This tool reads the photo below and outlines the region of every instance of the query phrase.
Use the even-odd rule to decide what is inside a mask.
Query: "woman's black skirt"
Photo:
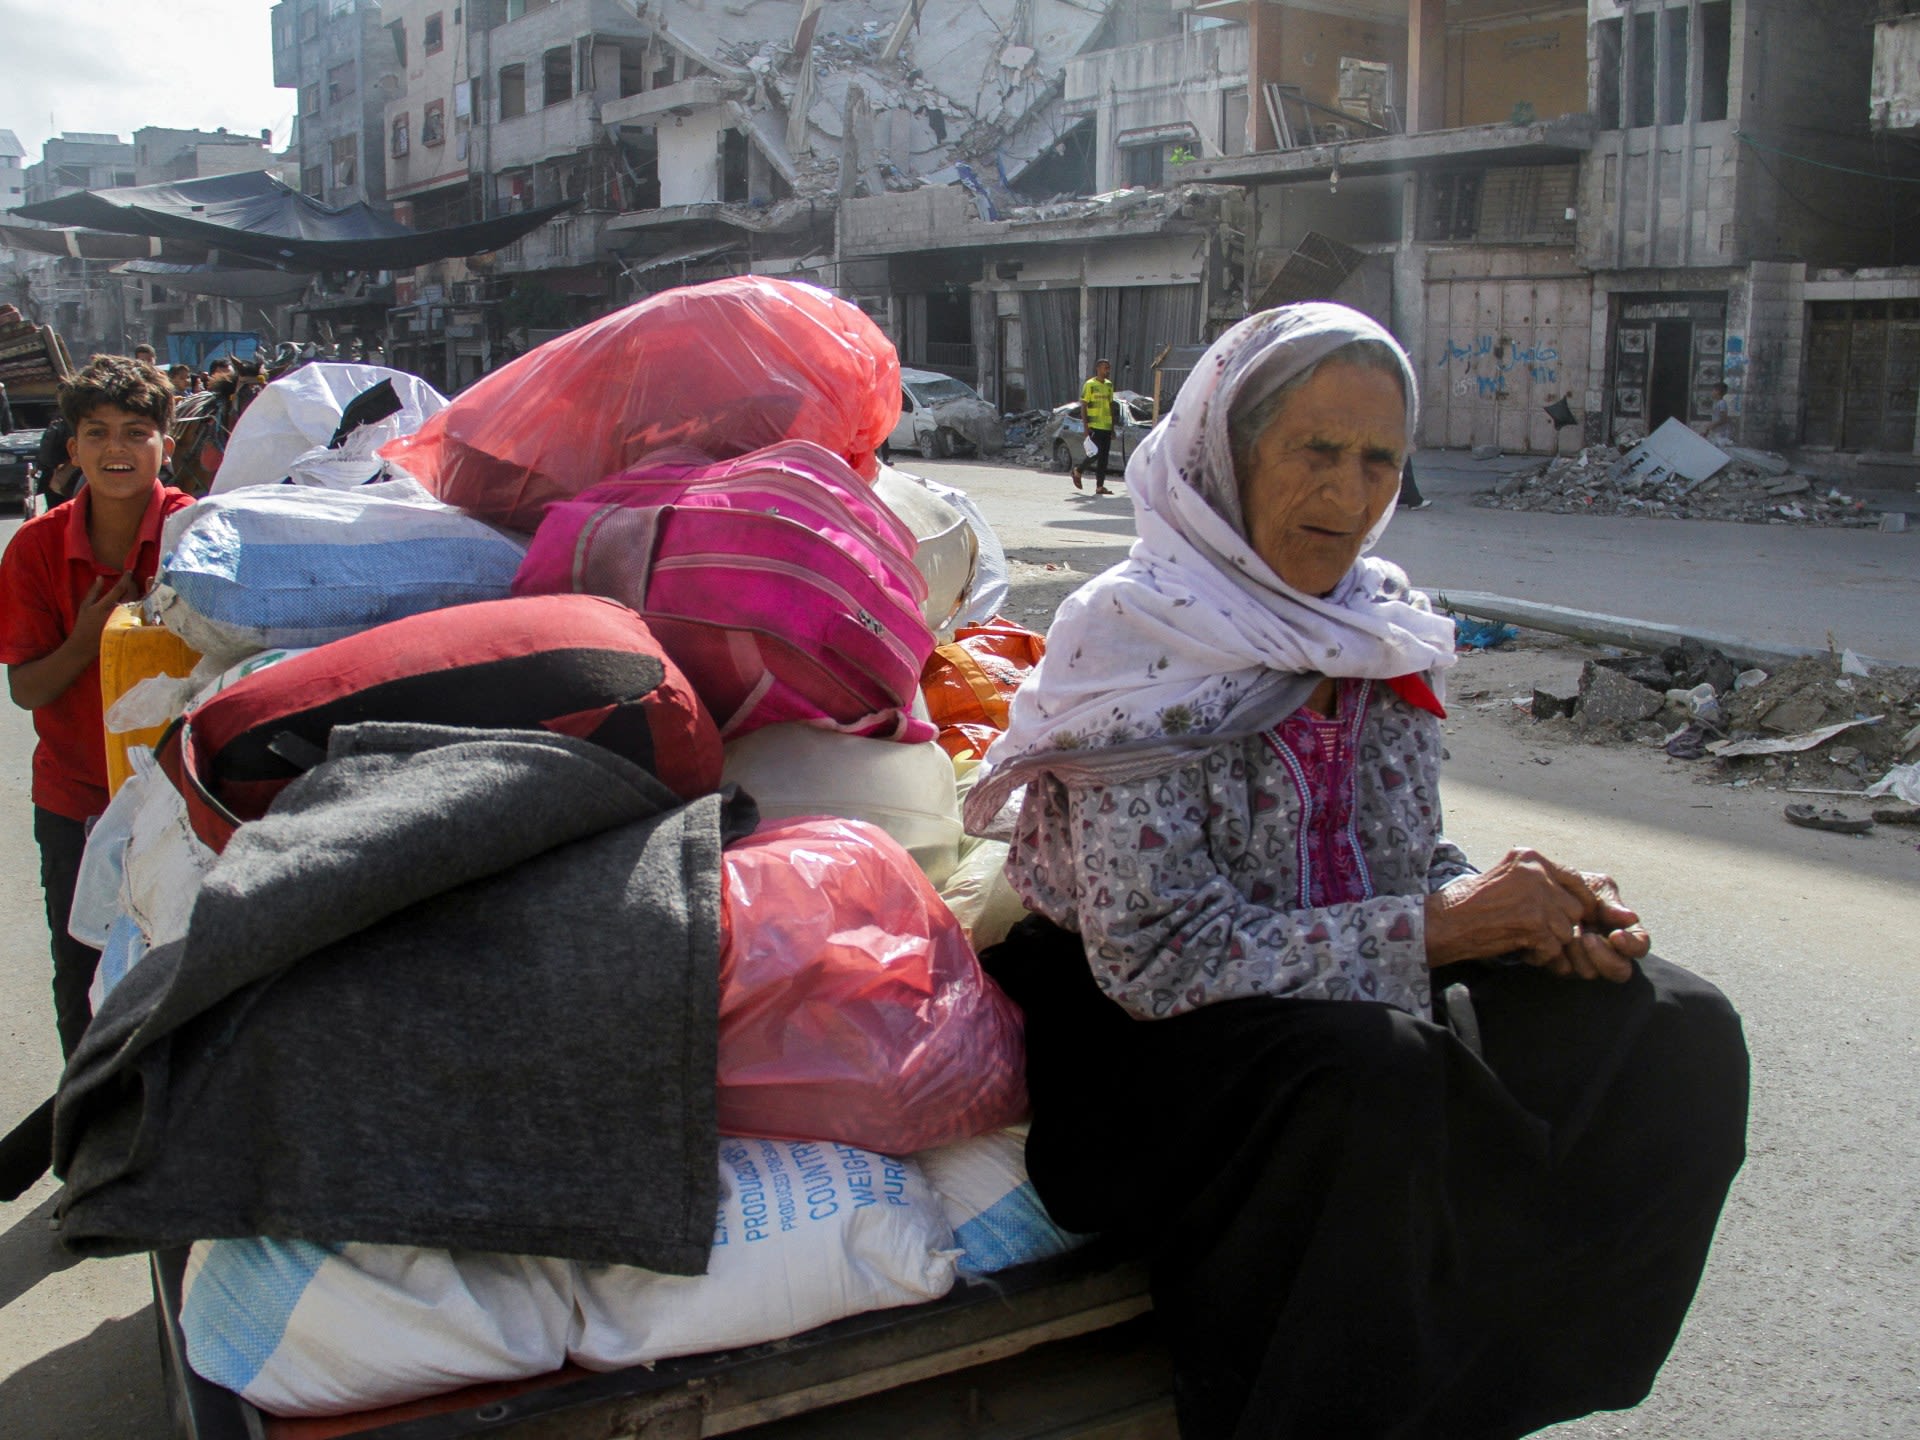
[[[1136,1022],[1096,988],[1077,936],[1034,919],[984,958],[1025,1012],[1034,1115],[1027,1161],[1040,1196],[1064,1227],[1134,1235],[1152,1255],[1154,1303],[1175,1362],[1181,1430],[1186,1440],[1331,1440],[1336,1437],[1512,1438],[1588,1412],[1633,1406],[1647,1394],[1692,1299],[1727,1189],[1744,1158],[1748,1065],[1738,1016],[1713,985],[1655,958],[1625,985],[1559,979],[1523,965],[1469,964],[1436,971],[1436,986],[1467,985],[1478,1036],[1374,1003],[1260,999],[1223,1003],[1166,1021]]]

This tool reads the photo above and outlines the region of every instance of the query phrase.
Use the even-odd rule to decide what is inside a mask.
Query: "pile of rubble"
[[[1576,692],[1537,688],[1531,706],[1535,720],[1561,719],[1593,739],[1630,739],[1660,745],[1678,759],[1714,759],[1738,785],[1757,781],[1856,793],[1920,758],[1920,669],[1865,665],[1850,653],[1797,659],[1772,671],[1740,667],[1718,650],[1690,640],[1654,656],[1607,657],[1586,662]]]
[[[1635,515],[1834,527],[1874,528],[1881,517],[1858,500],[1805,475],[1791,473],[1786,461],[1759,451],[1737,450],[1728,464],[1700,482],[1661,472],[1634,474],[1627,470],[1628,451],[1601,443],[1502,478],[1491,492],[1477,497],[1476,503],[1488,508],[1602,515]]]

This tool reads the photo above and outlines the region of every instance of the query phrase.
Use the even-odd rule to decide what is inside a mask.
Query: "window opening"
[[[1659,124],[1670,125],[1684,123],[1687,117],[1687,95],[1689,79],[1689,12],[1684,8],[1674,7],[1662,12],[1664,46],[1662,59],[1660,117]]]
[[[302,168],[301,189],[304,194],[317,199],[323,198],[325,188],[323,167],[317,165]]]
[[[394,158],[405,157],[410,151],[410,119],[408,114],[403,113],[395,117],[392,123],[390,153]]]
[[[1162,184],[1164,173],[1165,147],[1161,145],[1142,145],[1123,148],[1124,182],[1127,186],[1155,187]]]
[[[728,129],[720,132],[720,200],[724,203],[747,203],[750,197],[747,135],[738,129]]]
[[[1728,110],[1731,36],[1731,6],[1724,0],[1710,0],[1698,6],[1700,19],[1698,38],[1702,68],[1700,104],[1698,118],[1702,121],[1719,121],[1727,119]]]
[[[1642,12],[1631,16],[1632,30],[1626,103],[1628,127],[1650,126],[1656,123],[1656,99],[1658,16],[1653,12]]]
[[[428,146],[437,146],[444,143],[445,135],[445,102],[442,98],[426,103],[423,113],[422,134],[422,144]]]
[[[444,45],[443,24],[443,16],[436,12],[425,20],[423,31],[423,50],[425,54],[430,55],[440,52]]]
[[[518,117],[526,113],[525,65],[515,64],[501,68],[498,75],[499,115],[502,120]]]
[[[1388,109],[1392,102],[1391,67],[1387,63],[1358,57],[1342,56],[1339,63],[1339,78],[1335,106],[1342,112],[1375,126],[1385,128]]]
[[[1610,130],[1619,128],[1621,120],[1621,73],[1622,21],[1617,18],[1601,22],[1595,29],[1594,107],[1597,127]]]
[[[1432,176],[1425,188],[1425,199],[1418,227],[1419,239],[1426,241],[1470,240],[1476,236],[1483,174],[1477,171],[1443,173]]]
[[[542,69],[542,106],[551,106],[571,99],[573,92],[573,72],[571,48],[564,46],[548,50],[543,54]]]
[[[327,75],[328,101],[336,104],[355,94],[355,78],[353,61],[348,61],[330,68]]]
[[[396,21],[388,26],[394,47],[396,62],[404,68],[407,63],[407,51],[405,25],[403,21]]]
[[[343,136],[333,140],[331,150],[333,173],[333,185],[337,188],[348,188],[357,184],[357,145],[355,136]]]
[[[321,107],[321,89],[317,80],[301,88],[300,95],[300,111],[306,115],[313,115],[318,113]]]

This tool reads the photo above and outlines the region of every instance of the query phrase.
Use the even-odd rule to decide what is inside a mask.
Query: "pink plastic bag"
[[[912,562],[914,536],[836,455],[808,442],[785,442],[734,460],[704,467],[657,460],[548,508],[513,584],[516,595],[579,591],[615,598],[639,612],[691,682],[729,741],[767,725],[800,721],[857,735],[916,742],[932,737],[934,727],[909,713],[935,640],[921,615],[927,584]]]
[[[443,500],[489,521],[532,533],[547,503],[573,495],[665,448],[684,447],[717,461],[788,439],[813,441],[840,456],[870,483],[877,472],[874,453],[899,419],[900,369],[893,345],[861,309],[812,286],[750,275],[664,292],[552,340],[478,381],[414,434],[388,444],[381,452]]]
[[[900,844],[872,825],[841,819],[813,818],[771,823],[726,851],[719,1040],[719,1124],[722,1132],[768,1138],[839,1141],[898,1156],[1017,1123],[1027,1112],[1022,1024],[1016,1007],[982,970],[959,925]]]

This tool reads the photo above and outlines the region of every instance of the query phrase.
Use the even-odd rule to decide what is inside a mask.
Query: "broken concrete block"
[[[1815,729],[1824,723],[1826,711],[1823,702],[1817,698],[1801,694],[1789,696],[1767,710],[1760,720],[1762,728],[1782,734],[1797,734]]]
[[[1488,444],[1484,445],[1476,445],[1472,450],[1472,457],[1477,460],[1485,460],[1497,458],[1502,454],[1501,446],[1495,444]]]
[[[1501,498],[1507,498],[1517,493],[1523,487],[1526,477],[1522,474],[1517,473],[1504,476],[1494,486],[1494,494]]]
[[[1675,684],[1673,674],[1664,658],[1644,655],[1627,655],[1614,657],[1605,657],[1591,663],[1625,677],[1662,695]]]
[[[1562,685],[1545,684],[1535,686],[1531,706],[1531,715],[1537,720],[1567,717],[1573,716],[1580,702],[1579,689]]]
[[[1809,492],[1813,484],[1806,476],[1789,476],[1765,485],[1765,492],[1771,496],[1785,496]]]
[[[1656,715],[1664,703],[1664,695],[1613,670],[1589,661],[1583,668],[1581,676],[1579,720],[1588,729],[1636,724]]]
[[[1879,529],[1884,532],[1893,533],[1904,533],[1908,528],[1908,517],[1906,513],[1898,511],[1889,511],[1881,514],[1879,520]]]
[[[1721,447],[1734,463],[1750,467],[1764,474],[1777,476],[1786,474],[1790,468],[1789,462],[1783,457],[1767,452],[1739,446],[1727,445]]]

